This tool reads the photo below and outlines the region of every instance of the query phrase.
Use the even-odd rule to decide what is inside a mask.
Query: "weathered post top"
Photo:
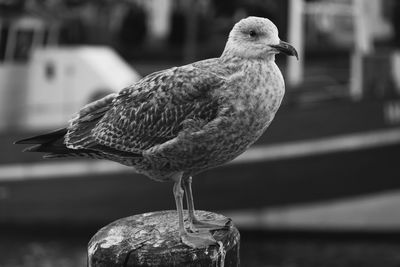
[[[119,266],[123,267],[138,266],[223,266],[227,267],[234,266],[239,266],[239,252],[240,234],[236,227],[232,225],[229,229],[217,230],[213,231],[213,237],[219,244],[203,248],[194,249],[182,243],[179,236],[177,221],[178,219],[176,211],[159,211],[131,216],[117,220],[99,230],[92,238],[88,245],[88,267],[98,267],[107,266],[112,267]],[[196,211],[197,216],[201,221],[226,219],[221,215],[205,211]]]

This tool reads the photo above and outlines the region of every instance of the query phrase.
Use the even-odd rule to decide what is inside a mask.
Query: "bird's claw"
[[[182,235],[181,236],[181,241],[186,245],[192,248],[205,248],[214,245],[218,245],[218,243],[209,232],[201,232],[194,234],[186,233]]]
[[[227,219],[218,220],[206,221],[200,221],[196,219],[194,220],[193,221],[191,225],[190,230],[194,232],[198,232],[202,230],[212,231],[215,230],[225,230],[229,229],[232,225],[232,223],[231,219],[227,218]]]

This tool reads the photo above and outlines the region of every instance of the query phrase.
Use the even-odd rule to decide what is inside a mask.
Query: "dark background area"
[[[139,213],[174,207],[171,184],[154,182],[125,170],[79,175],[36,177],[29,167],[44,164],[44,174],[61,161],[43,161],[40,154],[21,153],[22,148],[11,144],[16,140],[46,130],[21,126],[19,119],[23,113],[29,113],[45,107],[27,108],[26,102],[29,83],[25,92],[1,87],[0,93],[12,101],[6,101],[0,129],[0,169],[14,174],[14,179],[0,173],[0,267],[59,266],[86,266],[86,247],[89,240],[98,229],[116,219]],[[133,0],[0,0],[0,72],[5,67],[26,67],[32,60],[33,25],[27,25],[29,30],[17,33],[18,40],[11,58],[7,58],[7,49],[11,28],[27,17],[40,24],[44,37],[39,47],[45,47],[52,39],[52,30],[56,29],[58,42],[51,44],[63,48],[106,46],[111,49],[142,76],[170,67],[220,55],[223,50],[229,31],[238,20],[249,15],[267,17],[278,26],[281,40],[289,40],[289,0],[212,0],[204,1],[172,0],[167,22],[169,26],[166,32],[159,34],[150,26],[152,21],[148,1]],[[394,80],[400,73],[392,64],[400,45],[400,2],[395,0],[377,0],[382,10],[383,24],[389,25],[390,33],[380,38],[373,38],[373,50],[362,55],[363,90],[361,98],[354,98],[350,92],[352,77],[352,57],[357,51],[353,39],[348,37],[354,30],[347,17],[337,16],[304,15],[304,53],[299,63],[304,63],[304,79],[299,86],[288,83],[289,65],[285,57],[277,56],[277,62],[287,82],[285,99],[273,123],[268,130],[252,148],[274,148],[279,156],[281,145],[301,145],[306,152],[318,140],[330,141],[334,138],[351,137],[350,147],[359,145],[357,138],[372,133],[390,133],[383,136],[398,140],[396,136],[400,123],[400,92]],[[223,212],[250,211],[258,215],[267,210],[279,211],[295,206],[332,203],[381,194],[400,195],[399,143],[378,139],[367,139],[382,145],[371,145],[366,141],[361,149],[331,147],[329,153],[314,153],[297,156],[283,156],[263,161],[243,161],[205,172],[194,178],[196,208]],[[256,225],[238,224],[241,235],[241,266],[307,267],[366,266],[400,266],[400,223],[396,225],[397,210],[385,210],[394,214],[390,218],[374,216],[371,220],[382,222],[378,228],[368,228],[368,218],[349,228],[339,227],[335,218],[331,218],[329,227],[299,227],[295,224],[283,227],[279,222],[271,226],[260,222]],[[89,100],[94,100],[108,93],[110,88],[104,87],[94,91]],[[10,78],[10,86],[29,75],[2,75],[0,79]],[[313,0],[305,3],[340,4],[352,1]],[[50,64],[46,68],[46,75],[54,78],[57,74],[56,68]],[[27,167],[25,174],[17,168]],[[353,221],[342,216],[338,220]]]

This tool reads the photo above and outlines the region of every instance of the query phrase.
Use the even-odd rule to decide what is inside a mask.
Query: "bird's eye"
[[[252,30],[250,30],[249,33],[250,37],[255,37],[257,35],[256,31]]]

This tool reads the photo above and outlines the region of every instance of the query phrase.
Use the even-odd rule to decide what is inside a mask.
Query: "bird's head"
[[[258,17],[248,17],[236,23],[231,31],[222,56],[235,56],[245,58],[274,59],[274,55],[278,53],[283,53],[298,58],[298,54],[294,47],[287,43],[280,40],[278,36],[278,29],[269,19]]]

